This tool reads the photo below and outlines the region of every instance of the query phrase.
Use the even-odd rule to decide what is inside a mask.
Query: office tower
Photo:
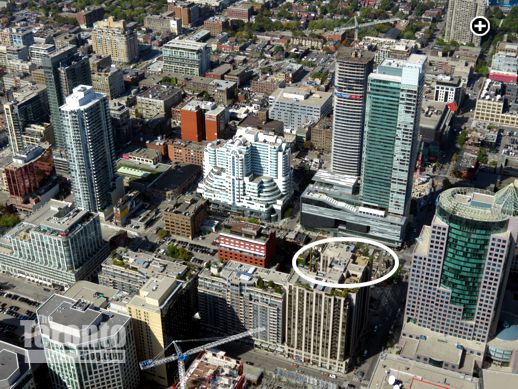
[[[328,92],[317,92],[313,93],[305,89],[293,87],[278,88],[269,98],[270,107],[268,116],[272,119],[282,121],[286,132],[294,132],[315,123],[332,112],[332,94]]]
[[[66,98],[66,103],[60,108],[62,127],[66,143],[66,150],[69,163],[72,185],[72,191],[76,205],[80,208],[95,212],[102,211],[113,205],[115,200],[117,185],[120,181],[115,174],[115,157],[113,137],[108,101],[105,95],[95,92],[91,86],[80,85],[74,89],[72,94]]]
[[[291,149],[280,136],[266,135],[256,130],[246,129],[240,129],[232,140],[211,142],[207,146],[204,153],[204,178],[197,190],[203,197],[220,206],[255,214],[264,219],[280,218],[283,207],[293,192],[292,174],[290,164]]]
[[[203,76],[210,68],[210,49],[207,43],[193,41],[191,40],[171,40],[163,46],[163,71],[167,73],[176,73],[197,76]]]
[[[467,340],[485,343],[494,335],[498,321],[505,288],[511,264],[515,254],[515,245],[517,230],[515,218],[518,214],[518,185],[516,181],[495,194],[484,190],[472,188],[453,188],[442,193],[439,197],[435,216],[430,226],[424,226],[413,255],[405,315],[405,321],[437,332]]]
[[[263,269],[233,261],[229,261],[219,268],[214,265],[209,269],[205,269],[199,274],[198,283],[198,303],[202,329],[215,334],[229,335],[264,326],[265,331],[257,333],[253,335],[254,346],[272,351],[284,352],[285,302],[285,286],[290,275],[271,269]]]
[[[360,196],[363,203],[382,209],[399,216],[408,216],[411,198],[412,180],[417,156],[419,124],[424,80],[424,68],[426,56],[413,54],[406,60],[386,60],[369,76],[366,108]]]
[[[450,0],[448,6],[446,23],[444,39],[447,41],[455,41],[461,44],[472,44],[479,46],[481,41],[481,37],[475,36],[470,29],[470,24],[472,19],[477,16],[482,16],[485,14],[487,7],[487,0]]]
[[[310,283],[295,273],[292,273],[287,283],[285,330],[287,356],[297,362],[335,371],[346,372],[352,357],[358,356],[360,336],[366,325],[369,300],[369,288],[349,289],[335,289]],[[324,247],[320,256],[313,253],[305,259],[299,257],[299,268],[309,276],[318,278],[334,283],[352,283],[365,282],[370,279],[370,268],[367,257],[352,253],[351,248],[340,243]]]
[[[137,35],[133,28],[129,28],[125,20],[115,21],[111,16],[106,19],[95,23],[92,32],[92,47],[94,52],[99,55],[106,56],[110,55],[112,59],[115,63],[126,64],[137,61],[139,57],[139,51]]]
[[[80,299],[76,300],[72,298],[54,294],[37,309],[38,325],[41,335],[46,360],[49,370],[53,388],[74,388],[78,389],[89,388],[113,388],[128,389],[137,388],[139,384],[139,370],[135,347],[135,339],[130,316],[105,310]]]
[[[4,235],[8,243],[0,254],[0,265],[2,270],[22,277],[51,285],[66,287],[79,280],[88,278],[97,270],[100,264],[109,252],[108,247],[102,239],[99,219],[97,215],[74,207],[69,203],[52,199],[44,206],[38,210]]]
[[[194,338],[194,327],[193,318],[197,311],[195,281],[189,281],[184,282],[172,277],[160,275],[160,278],[150,278],[140,290],[138,295],[134,296],[127,305],[128,312],[133,320],[137,349],[137,354],[140,361],[154,358],[160,353],[164,353],[164,348],[168,346],[171,340]],[[144,370],[143,375],[146,379],[162,386],[172,386],[174,377],[174,362],[150,369]],[[165,355],[169,355],[176,350],[171,347]]]
[[[364,50],[342,46],[337,52],[335,72],[335,87],[332,141],[332,172],[354,176],[360,176],[361,167],[366,96],[367,92],[367,79],[373,69],[374,53]]]
[[[72,93],[73,88],[81,84],[91,85],[91,78],[89,62],[87,57],[81,57],[78,52],[75,46],[70,45],[62,49],[50,53],[46,56],[43,56],[41,60],[44,73],[48,96],[51,121],[54,130],[55,144],[58,148],[65,148],[65,137],[61,126],[60,113],[59,108],[65,101],[65,97]]]
[[[13,153],[17,153],[24,149],[25,145],[23,141],[23,137],[26,127],[32,124],[41,122],[48,119],[48,104],[46,88],[38,86],[25,87],[16,93],[17,97],[12,96],[9,102],[3,104],[6,124],[10,145]]]

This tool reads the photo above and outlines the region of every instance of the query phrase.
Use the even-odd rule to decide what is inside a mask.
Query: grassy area
[[[18,224],[21,220],[17,214],[9,211],[5,208],[1,208],[3,209],[0,209],[0,227],[5,227],[9,228],[13,227]]]

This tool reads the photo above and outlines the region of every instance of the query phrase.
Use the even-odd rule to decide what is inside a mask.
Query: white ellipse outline
[[[305,280],[315,284],[327,287],[343,289],[355,289],[375,285],[389,279],[398,270],[400,263],[398,256],[394,251],[385,245],[375,240],[366,238],[356,237],[335,237],[316,241],[304,246],[295,253],[292,259],[292,267],[297,274]],[[328,243],[338,243],[341,242],[357,242],[370,244],[383,249],[393,257],[394,261],[394,265],[390,272],[383,276],[377,279],[365,282],[353,284],[345,284],[333,283],[317,280],[303,273],[298,267],[297,260],[300,255],[309,249],[316,246]]]

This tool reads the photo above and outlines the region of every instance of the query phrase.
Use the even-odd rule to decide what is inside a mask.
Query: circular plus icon
[[[483,16],[476,16],[478,17],[473,18],[470,24],[470,29],[473,34],[480,37],[485,36],[490,30],[490,23],[488,19]]]

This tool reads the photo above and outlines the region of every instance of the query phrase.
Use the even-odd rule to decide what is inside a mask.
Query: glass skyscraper
[[[73,88],[81,84],[90,85],[92,84],[88,57],[83,57],[79,55],[77,47],[71,45],[61,49],[50,53],[42,58],[42,67],[45,77],[49,102],[49,107],[51,118],[51,122],[53,126],[56,146],[60,148],[65,148],[65,136],[61,127],[59,108],[65,101],[66,96],[72,93]]]
[[[390,213],[403,216],[408,214],[411,199],[412,177],[415,166],[418,144],[419,121],[424,79],[424,68],[426,56],[413,54],[406,60],[386,60],[378,67],[377,72],[369,75],[364,136],[361,187],[361,200],[366,204],[381,209],[386,210]]]
[[[516,223],[509,221],[518,215],[518,183],[515,182],[495,194],[487,191],[471,188],[455,188],[445,191],[440,195],[436,213],[431,225],[423,228],[413,259],[405,315],[407,321],[443,334],[480,342],[487,342],[496,329],[503,294],[514,255],[516,232]]]

